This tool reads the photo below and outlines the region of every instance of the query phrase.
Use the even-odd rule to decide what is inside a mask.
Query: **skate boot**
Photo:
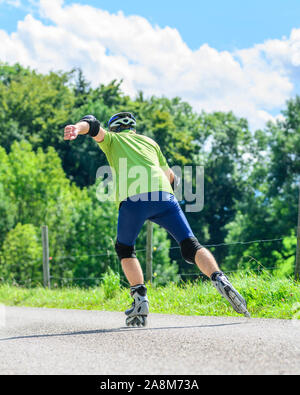
[[[221,272],[215,272],[211,277],[212,282],[215,287],[221,295],[227,299],[237,313],[242,314],[246,317],[250,318],[250,315],[247,309],[247,305],[245,300],[235,289],[229,281],[227,277]]]
[[[132,296],[134,300],[131,308],[125,311],[126,317],[127,315],[126,322],[126,326],[138,326],[138,327],[147,325],[147,317],[149,313],[149,304],[147,296],[147,288],[143,285],[137,285],[130,288],[131,292],[131,296]]]

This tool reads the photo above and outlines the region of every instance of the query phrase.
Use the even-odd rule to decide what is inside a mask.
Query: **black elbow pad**
[[[97,136],[98,132],[99,134],[100,126],[100,122],[92,115],[86,115],[79,121],[82,122],[84,121],[88,123],[90,127],[89,130],[88,134],[93,137]]]

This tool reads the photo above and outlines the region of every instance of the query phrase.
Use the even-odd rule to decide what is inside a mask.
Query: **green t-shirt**
[[[126,130],[119,133],[110,132],[106,132],[104,140],[98,144],[105,154],[112,170],[114,183],[114,198],[117,204],[129,197],[144,193],[150,192],[163,191],[173,193],[172,188],[168,179],[164,172],[168,168],[168,164],[157,143],[149,137],[137,134],[131,130]]]

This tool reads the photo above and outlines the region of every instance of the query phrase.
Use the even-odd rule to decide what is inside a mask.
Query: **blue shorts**
[[[118,232],[117,239],[119,243],[129,246],[134,246],[139,233],[146,220],[149,220],[161,226],[179,243],[184,240],[191,237],[195,237],[179,204],[175,196],[167,192],[153,192],[135,196],[122,202],[119,209],[118,228]]]

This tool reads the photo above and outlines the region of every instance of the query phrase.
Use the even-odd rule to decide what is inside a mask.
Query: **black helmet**
[[[117,133],[123,130],[130,129],[135,129],[136,125],[136,120],[134,116],[131,113],[127,112],[122,112],[116,114],[111,117],[108,123],[108,127],[109,131],[117,132]]]

